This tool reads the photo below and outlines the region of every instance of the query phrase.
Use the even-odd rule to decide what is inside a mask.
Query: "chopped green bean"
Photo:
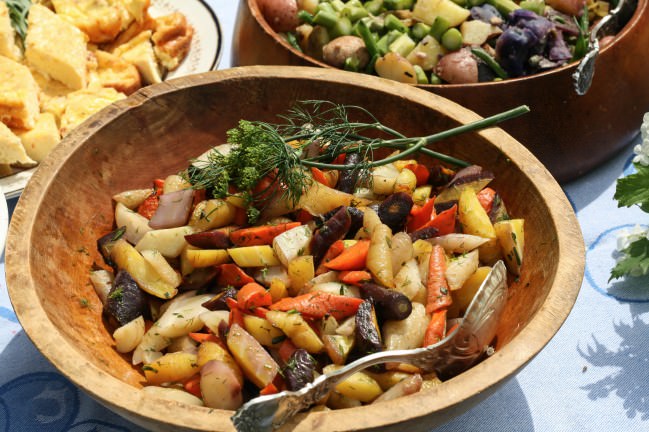
[[[544,0],[524,0],[519,3],[521,8],[529,10],[535,13],[540,16],[543,16],[545,8],[545,4]]]
[[[508,77],[507,73],[494,58],[481,47],[475,47],[471,49],[472,54],[484,62],[499,78],[504,79]]]
[[[308,12],[304,10],[300,10],[298,13],[298,17],[300,21],[311,25],[314,23],[313,20],[314,16]]]
[[[348,17],[353,23],[369,15],[368,11],[363,7],[349,6],[348,4],[341,12],[341,16]]]
[[[495,7],[502,14],[506,16],[515,10],[521,7],[512,0],[487,0],[487,4],[488,3]]]
[[[391,10],[399,10],[410,9],[412,8],[414,4],[414,0],[384,0],[384,5],[386,9]]]
[[[364,3],[365,10],[366,9],[370,14],[377,16],[375,15],[379,15],[382,12],[383,8],[383,0],[370,0]]]
[[[348,17],[340,17],[334,25],[329,29],[332,39],[342,36],[349,35],[352,33],[352,24]]]
[[[432,72],[431,71],[430,78],[430,84],[438,85],[442,83],[442,81],[440,77],[436,74]]]
[[[326,2],[320,2],[316,8],[316,14],[321,11],[325,11],[327,12],[334,13],[335,15],[335,11],[333,7],[330,3]]]
[[[428,84],[429,82],[428,78],[424,70],[423,70],[421,66],[417,65],[413,65],[414,70],[415,70],[417,81],[418,84]]]
[[[456,28],[449,28],[442,36],[441,43],[443,47],[450,51],[456,51],[462,47],[463,39],[461,32]]]
[[[365,68],[364,72],[368,74],[375,74],[375,64],[379,57],[380,59],[380,54],[377,53],[376,55],[372,56],[370,60]]]
[[[403,33],[389,45],[389,51],[397,53],[404,57],[406,57],[414,48],[417,44],[405,33]]]
[[[396,16],[392,14],[387,14],[384,19],[384,26],[390,30],[396,30],[402,33],[408,33],[408,27],[400,20]]]
[[[313,23],[331,29],[339,20],[338,16],[333,12],[326,11],[322,10],[317,12],[313,18]]]
[[[344,70],[354,72],[358,72],[359,70],[359,60],[357,57],[353,56],[354,57],[349,57],[345,59],[344,66]]]
[[[439,42],[441,42],[442,36],[450,27],[449,20],[441,16],[437,16],[434,21],[431,27],[430,34]]]
[[[422,22],[418,22],[410,27],[410,35],[413,40],[419,41],[429,34],[431,27],[426,24]]]
[[[330,0],[330,3],[333,8],[336,12],[340,12],[344,9],[345,5],[345,3],[341,0]]]
[[[374,36],[370,31],[366,24],[363,20],[358,20],[356,27],[359,33],[359,35],[363,40],[370,57],[373,57],[379,53],[379,49],[378,49],[376,40],[375,40]]]
[[[286,32],[288,33],[285,33],[287,42],[294,48],[302,53],[302,49],[299,44],[294,34],[290,32]]]

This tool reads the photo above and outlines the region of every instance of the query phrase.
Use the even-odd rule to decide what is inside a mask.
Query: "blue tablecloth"
[[[435,432],[479,431],[484,432],[539,432],[560,431],[587,432],[644,431],[649,428],[649,278],[642,278],[608,282],[619,232],[639,224],[645,225],[648,218],[638,209],[619,209],[613,198],[616,179],[632,171],[632,143],[628,148],[603,166],[574,182],[564,185],[564,189],[576,212],[583,231],[587,249],[586,275],[577,302],[567,321],[545,349],[527,366],[495,394],[471,410],[460,415],[448,424],[430,429]],[[60,374],[36,349],[22,330],[7,296],[3,258],[0,270],[0,431],[138,431],[142,429],[115,415],[90,398]],[[238,1],[232,0],[207,0],[221,21],[224,39],[220,69],[230,67],[230,45]],[[10,212],[16,202],[15,198],[9,202]]]

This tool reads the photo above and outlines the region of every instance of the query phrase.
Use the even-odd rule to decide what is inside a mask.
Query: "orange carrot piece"
[[[253,309],[252,310],[252,314],[260,318],[262,318],[266,319],[266,314],[267,314],[269,310],[267,308],[263,307],[257,307]]]
[[[434,212],[434,198],[429,198],[423,206],[413,205],[410,214],[410,218],[407,224],[407,231],[411,232],[415,231],[423,226],[427,223],[433,218]]]
[[[189,378],[183,382],[183,387],[186,391],[199,398],[202,398],[202,394],[200,388],[200,378],[201,378],[200,374],[196,374]]]
[[[262,395],[266,395],[275,394],[279,392],[278,388],[277,388],[273,382],[270,382],[270,383],[260,390],[259,394]]]
[[[366,268],[366,262],[370,244],[370,240],[360,240],[351,246],[345,249],[337,256],[324,264],[327,268],[340,271],[347,270],[361,270]]]
[[[487,187],[478,192],[477,197],[481,205],[489,215],[490,211],[491,212],[493,205],[496,193],[494,189]]]
[[[221,344],[222,342],[219,337],[211,333],[190,332],[188,335],[191,339],[199,343],[208,342],[213,342]]]
[[[315,272],[316,276],[327,272],[329,269],[326,265],[328,262],[335,258],[342,253],[345,248],[343,240],[337,240],[331,245],[325,254],[323,258]]]
[[[278,349],[278,354],[279,358],[284,362],[282,363],[287,363],[290,358],[297,349],[298,349],[289,338],[285,338],[281,343]]]
[[[447,309],[440,309],[432,313],[431,319],[428,325],[424,336],[423,345],[425,347],[434,344],[438,342],[444,338],[446,333],[446,325]]]
[[[432,227],[437,228],[437,235],[440,236],[452,233],[456,231],[455,229],[456,225],[457,205],[455,204],[450,208],[443,211],[421,227],[421,229]]]
[[[270,310],[287,311],[294,310],[310,318],[321,318],[330,315],[339,321],[345,318],[355,314],[363,299],[338,295],[320,291],[315,291],[300,296],[283,298],[270,306]]]
[[[300,222],[289,222],[275,225],[266,225],[240,229],[230,233],[230,239],[233,244],[237,246],[244,246],[267,245],[271,244],[274,238],[278,235],[293,228],[300,226]]]
[[[159,205],[159,201],[160,199],[158,195],[153,194],[145,199],[138,207],[137,212],[141,215],[148,219],[150,219],[156,211]]]
[[[355,285],[360,285],[365,282],[369,282],[373,279],[370,273],[364,270],[352,270],[350,271],[344,271],[340,272],[338,276],[340,281],[346,284]]]
[[[229,285],[238,288],[250,283],[254,282],[254,279],[245,272],[245,271],[235,264],[231,263],[226,263],[219,266],[220,272],[217,281],[217,286],[225,287]]]
[[[329,180],[325,173],[321,170],[315,167],[311,167],[311,173],[313,177],[314,180],[326,186],[331,187],[330,183],[329,185]]]
[[[237,294],[237,302],[240,309],[245,310],[269,306],[272,304],[272,298],[270,293],[261,285],[255,282],[250,282],[241,287]]]
[[[426,288],[427,293],[426,312],[430,314],[440,309],[447,308],[451,305],[452,299],[445,275],[446,269],[446,259],[444,249],[439,245],[433,245],[430,257]]]
[[[404,168],[411,170],[415,174],[417,181],[417,186],[422,186],[427,184],[430,174],[429,170],[425,165],[417,163],[409,163]]]
[[[245,328],[245,326],[243,318],[243,312],[238,308],[233,308],[230,310],[229,321],[229,327],[231,327],[235,324],[239,325],[241,328]]]
[[[160,195],[163,193],[164,185],[164,179],[154,179],[153,183],[154,185],[154,191],[156,195]]]

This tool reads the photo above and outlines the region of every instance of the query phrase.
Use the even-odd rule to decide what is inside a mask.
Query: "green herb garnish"
[[[342,105],[320,100],[308,100],[296,103],[286,114],[278,116],[285,123],[275,124],[259,121],[241,120],[237,127],[228,131],[228,143],[232,144],[232,151],[226,155],[214,151],[209,153],[206,161],[190,166],[182,175],[197,189],[205,189],[217,198],[224,198],[230,195],[231,185],[246,200],[248,220],[252,223],[256,222],[261,210],[272,200],[283,200],[295,206],[313,182],[308,168],[344,170],[354,170],[367,176],[371,168],[391,163],[418,153],[422,153],[439,160],[460,167],[469,166],[467,162],[430,150],[427,146],[438,141],[467,132],[476,131],[529,112],[528,106],[522,106],[481,120],[423,137],[408,137],[382,124],[367,110],[358,106]],[[354,153],[361,154],[362,163],[349,165],[333,163],[338,157]],[[382,148],[400,150],[397,154],[375,161],[372,152]],[[363,121],[350,120],[352,115],[367,119]]]
[[[21,48],[24,48],[24,44],[27,32],[27,18],[31,4],[31,0],[5,0],[8,10],[12,26],[19,37],[21,44]]]

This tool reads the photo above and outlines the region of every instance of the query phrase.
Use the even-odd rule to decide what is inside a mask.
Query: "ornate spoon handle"
[[[628,21],[631,17],[637,6],[637,0],[620,0],[618,4],[609,14],[605,16],[591,29],[588,46],[588,51],[580,62],[572,76],[575,90],[580,96],[585,94],[591,85],[595,70],[595,61],[599,54],[600,47],[598,40],[600,36],[614,34],[622,28]]]
[[[297,413],[317,403],[330,392],[340,382],[356,372],[377,364],[389,362],[400,362],[412,364],[427,372],[434,371],[445,377],[460,373],[474,364],[486,351],[495,334],[498,321],[507,299],[507,272],[504,263],[500,260],[494,266],[473,299],[460,325],[444,339],[436,344],[417,349],[385,351],[363,357],[336,371],[320,376],[311,383],[296,391],[286,391],[272,395],[258,397],[244,404],[231,418],[238,432],[258,432],[269,431],[281,425]]]

